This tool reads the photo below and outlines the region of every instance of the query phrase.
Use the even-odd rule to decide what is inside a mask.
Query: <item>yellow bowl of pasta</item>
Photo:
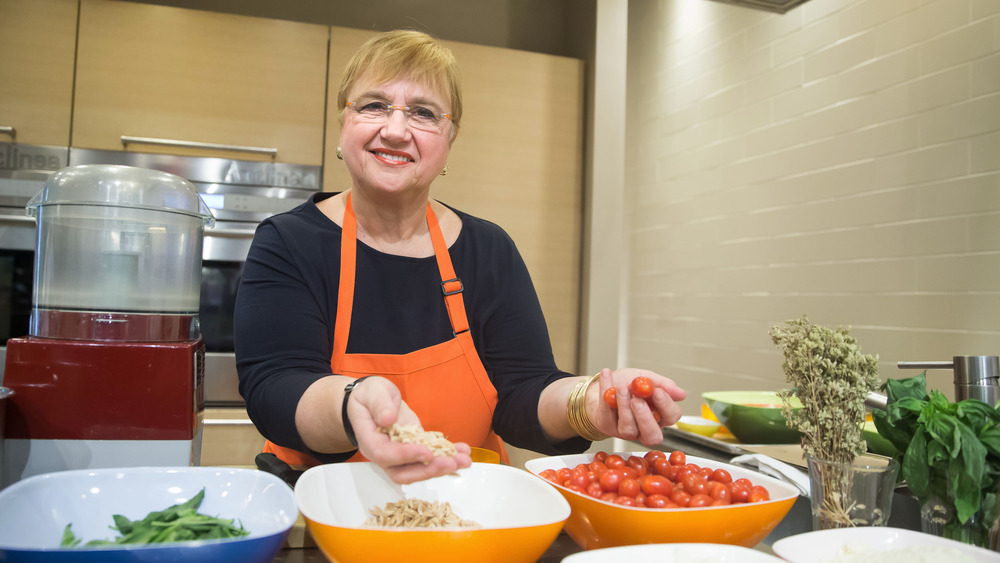
[[[542,556],[555,539],[570,514],[569,504],[554,488],[526,471],[499,464],[477,463],[454,474],[405,485],[394,484],[375,464],[365,462],[324,465],[308,469],[295,484],[296,501],[314,541],[327,558],[338,563],[358,563],[412,561],[459,562],[535,562]]]

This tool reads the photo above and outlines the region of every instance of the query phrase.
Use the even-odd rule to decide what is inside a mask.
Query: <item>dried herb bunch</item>
[[[802,432],[802,446],[805,453],[819,459],[835,462],[850,462],[867,451],[861,428],[866,418],[864,402],[868,393],[878,388],[880,384],[877,367],[878,357],[862,354],[848,326],[834,329],[810,323],[807,316],[786,322],[785,326],[771,326],[770,331],[772,341],[783,350],[784,360],[782,367],[788,381],[793,388],[779,391],[783,403],[782,410],[788,426]],[[802,404],[802,409],[795,409],[788,400],[794,394]]]

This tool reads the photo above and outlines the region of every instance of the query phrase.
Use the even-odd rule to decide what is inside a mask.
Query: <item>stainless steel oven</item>
[[[0,384],[2,384],[6,352],[6,344],[8,339],[27,335],[32,297],[35,244],[35,219],[26,213],[26,204],[41,188],[52,173],[68,165],[68,148],[60,147],[7,143],[0,143]]]
[[[215,225],[206,229],[203,249],[200,321],[202,336],[206,344],[205,395],[206,407],[240,407],[244,404],[238,388],[233,341],[233,308],[242,270],[257,224],[266,217],[293,208],[308,199],[321,186],[321,167],[217,158],[113,151],[36,147],[34,152],[50,149],[63,158],[25,159],[22,164],[47,163],[51,169],[2,168],[5,161],[0,157],[0,334],[5,345],[7,338],[26,335],[32,295],[35,230],[34,219],[25,213],[25,205],[42,187],[51,173],[67,165],[98,164],[118,164],[160,170],[186,178],[194,184],[216,219]],[[0,351],[0,383],[6,350],[4,346]],[[23,154],[26,145],[13,145]],[[0,156],[6,148],[0,143]]]

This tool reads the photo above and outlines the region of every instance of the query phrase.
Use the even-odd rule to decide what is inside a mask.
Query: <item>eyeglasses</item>
[[[391,105],[378,101],[368,101],[364,102],[350,101],[345,104],[354,111],[361,120],[375,124],[380,124],[386,122],[394,109],[404,113],[409,124],[416,129],[431,132],[440,132],[451,118],[450,114],[444,113],[436,114],[433,110],[420,106],[407,106]]]

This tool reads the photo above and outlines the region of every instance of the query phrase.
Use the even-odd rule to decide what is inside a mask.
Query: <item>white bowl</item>
[[[781,563],[781,559],[756,550],[744,547],[729,545],[701,543],[678,543],[676,544],[656,544],[634,545],[591,550],[573,554],[562,559],[562,563],[606,563],[619,561],[633,563],[689,563],[707,561],[715,563]]]
[[[1000,561],[1000,554],[956,541],[912,530],[888,527],[857,527],[816,531],[790,536],[777,541],[772,545],[772,549],[779,557],[793,563],[813,563],[828,562],[841,555],[847,550],[851,553],[863,552],[865,561],[887,561],[888,552],[912,548],[919,549],[928,554],[938,550],[948,550],[954,553],[959,553],[971,560],[984,563]],[[943,563],[951,560],[946,556],[938,559]],[[891,561],[901,560],[897,558]]]
[[[4,562],[131,563],[181,561],[188,563],[265,563],[273,560],[298,515],[292,488],[272,474],[256,470],[209,467],[138,467],[63,471],[34,476],[7,486],[0,494],[0,558]],[[251,533],[239,538],[192,541],[164,544],[61,548],[60,544],[66,524],[72,524],[72,532],[85,543],[94,539],[113,539],[118,533],[108,528],[114,524],[113,515],[120,514],[132,520],[141,519],[149,513],[189,500],[204,488],[205,496],[198,513],[234,520]]]
[[[378,467],[370,463],[341,463],[314,467],[302,474],[295,486],[296,499],[313,538],[327,557],[340,563],[369,563],[376,561],[494,562],[498,563],[535,562],[553,542],[570,513],[570,506],[553,487],[526,471],[499,464],[477,463],[454,474],[405,485],[394,484]],[[418,499],[430,502],[449,502],[456,516],[479,523],[479,528],[376,528],[363,526],[370,509],[404,499]]]

